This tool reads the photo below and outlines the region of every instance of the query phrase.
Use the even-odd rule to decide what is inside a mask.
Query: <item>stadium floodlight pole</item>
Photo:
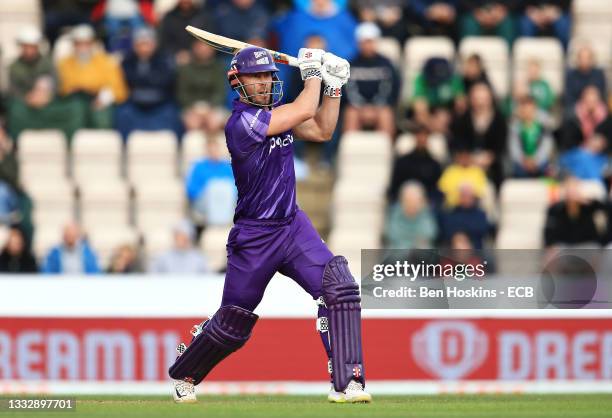
[[[214,34],[189,25],[185,29],[193,36],[197,39],[209,45],[215,49],[222,52],[234,55],[239,51],[247,47],[253,46],[253,45],[219,35]],[[298,67],[298,59],[290,55],[267,49],[273,58],[274,62],[291,66]]]

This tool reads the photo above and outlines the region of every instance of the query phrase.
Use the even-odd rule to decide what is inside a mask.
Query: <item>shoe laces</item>
[[[351,380],[347,386],[347,387],[345,390],[345,392],[350,392],[348,391],[354,392],[363,391],[363,386],[360,382],[353,380]]]
[[[194,391],[194,386],[192,383],[181,380],[182,381],[178,381],[175,387],[182,394],[186,394],[190,393]]]

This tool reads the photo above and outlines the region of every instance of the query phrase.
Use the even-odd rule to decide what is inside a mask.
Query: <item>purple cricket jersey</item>
[[[238,200],[233,221],[244,219],[255,219],[260,220],[285,218],[294,215],[297,209],[296,198],[296,184],[293,159],[293,135],[291,130],[272,136],[266,136],[271,118],[271,111],[244,103],[236,99],[233,103],[233,111],[226,125],[225,132],[227,145],[232,158],[231,164],[238,193]]]

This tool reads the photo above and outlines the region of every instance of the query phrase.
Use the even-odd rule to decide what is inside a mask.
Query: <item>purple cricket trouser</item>
[[[294,215],[287,218],[275,220],[237,220],[228,237],[227,249],[228,261],[221,306],[234,305],[253,311],[260,302],[267,286],[274,274],[278,272],[291,278],[315,299],[322,296],[322,279],[325,266],[333,255],[322,240],[305,213],[298,209]]]

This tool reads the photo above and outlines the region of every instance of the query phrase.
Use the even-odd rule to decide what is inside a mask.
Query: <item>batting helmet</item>
[[[239,51],[232,59],[227,75],[230,85],[247,103],[258,106],[269,106],[279,103],[283,95],[282,86],[283,82],[277,77],[278,70],[269,51],[264,48],[254,46],[250,46]],[[248,85],[263,84],[266,82],[250,83],[246,85],[241,82],[238,76],[242,74],[249,74],[262,73],[267,72],[272,73],[272,84],[269,95],[271,99],[269,104],[264,105],[252,101],[251,97],[256,95],[249,95],[244,87]]]

